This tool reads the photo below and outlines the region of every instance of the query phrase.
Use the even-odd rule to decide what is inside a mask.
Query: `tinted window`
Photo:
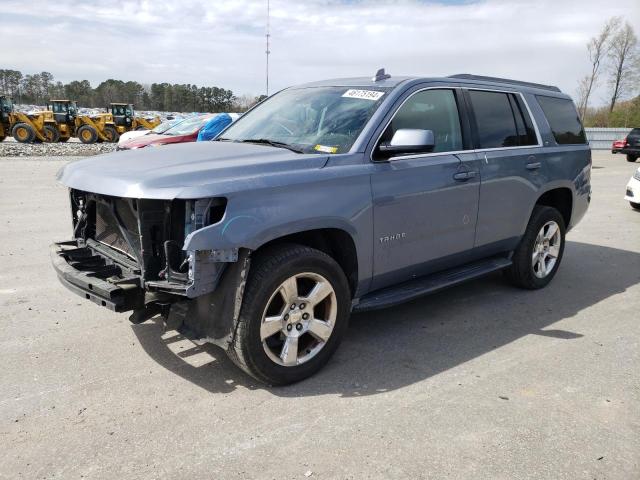
[[[469,92],[475,117],[478,132],[479,148],[494,148],[515,146],[519,146],[519,137],[509,96],[505,93],[471,90]]]
[[[461,129],[456,99],[453,90],[427,90],[416,93],[410,97],[397,112],[382,137],[383,142],[390,141],[397,129],[416,129],[433,130],[435,141],[434,152],[458,151],[463,149]]]
[[[509,94],[518,132],[518,142],[520,146],[537,145],[538,141],[535,132],[532,121],[522,99],[519,95]]]
[[[558,144],[582,144],[586,143],[586,138],[585,133],[580,121],[576,110],[571,100],[565,99],[542,96],[536,96],[538,101],[549,123],[555,139]]]

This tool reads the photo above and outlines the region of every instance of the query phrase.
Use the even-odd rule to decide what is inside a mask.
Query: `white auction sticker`
[[[352,98],[363,99],[375,101],[384,95],[384,92],[368,90],[352,89],[348,89],[341,97]]]

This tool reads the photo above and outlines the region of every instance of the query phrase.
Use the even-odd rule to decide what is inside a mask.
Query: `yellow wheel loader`
[[[152,119],[147,119],[143,117],[135,115],[134,107],[132,104],[120,103],[111,103],[107,109],[113,116],[119,135],[128,131],[135,130],[151,130],[161,123],[161,119],[157,116]]]
[[[53,112],[56,126],[60,141],[65,141],[74,136],[78,138],[82,143],[89,144],[95,143],[99,141],[106,142],[117,142],[119,136],[111,113],[101,113],[89,115],[85,114],[80,114],[76,102],[68,100],[51,100],[48,104],[49,109]]]
[[[11,131],[11,120],[12,114],[14,110],[13,104],[10,98],[4,96],[0,96],[0,142],[4,141],[5,138],[10,135]]]
[[[49,132],[56,138],[52,141],[66,141],[70,138],[76,136],[82,143],[89,144],[100,142],[117,142],[121,133],[137,129],[152,129],[160,123],[160,119],[156,118],[150,121],[135,116],[133,105],[122,103],[110,103],[106,113],[89,114],[80,114],[76,102],[69,100],[50,100],[47,105],[55,120],[53,127],[54,132]]]
[[[46,142],[55,142],[58,138],[58,134],[52,112],[48,111],[30,112],[31,113],[16,112],[10,99],[4,96],[0,96],[0,141],[4,140],[7,136],[12,135],[17,142],[24,143],[32,143],[37,141]]]

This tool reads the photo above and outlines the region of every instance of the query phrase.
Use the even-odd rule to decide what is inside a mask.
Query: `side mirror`
[[[399,129],[394,134],[390,142],[386,142],[379,145],[379,151],[384,154],[390,156],[405,154],[420,153],[428,153],[432,152],[435,146],[435,140],[433,130],[413,129]]]

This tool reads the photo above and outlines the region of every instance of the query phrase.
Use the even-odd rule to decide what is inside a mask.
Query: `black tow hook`
[[[129,318],[130,322],[134,324],[140,324],[156,316],[157,315],[161,315],[166,317],[169,311],[170,304],[151,303],[144,306],[146,307],[134,311]]]

